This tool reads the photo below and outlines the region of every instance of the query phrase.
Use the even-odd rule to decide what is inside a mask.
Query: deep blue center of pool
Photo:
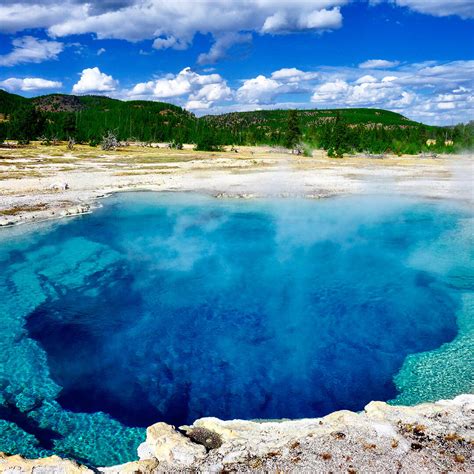
[[[361,410],[370,400],[390,400],[397,395],[393,379],[407,355],[433,349],[456,337],[456,313],[460,302],[455,288],[418,255],[459,223],[463,213],[427,202],[376,197],[331,199],[318,201],[292,199],[243,202],[190,195],[137,193],[115,196],[94,214],[52,226],[31,236],[20,252],[10,248],[9,264],[21,265],[29,253],[54,245],[54,252],[44,270],[34,270],[46,297],[26,317],[26,331],[45,351],[52,380],[62,388],[57,399],[63,410],[85,413],[103,412],[127,426],[147,426],[162,420],[179,426],[204,416],[251,419],[317,417],[339,409]],[[53,268],[69,268],[66,273]]]

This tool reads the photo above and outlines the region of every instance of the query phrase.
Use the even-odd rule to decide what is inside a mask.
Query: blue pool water
[[[125,193],[108,199],[102,208],[87,216],[29,227],[3,230],[0,234],[0,318],[3,336],[0,349],[0,450],[40,457],[54,452],[96,465],[110,465],[134,459],[146,426],[162,420],[179,426],[204,416],[252,419],[315,417],[340,409],[361,410],[370,400],[400,400],[411,403],[472,389],[472,370],[455,371],[461,361],[444,358],[443,368],[455,367],[444,377],[432,377],[445,347],[457,347],[462,352],[473,340],[461,341],[461,329],[471,332],[473,276],[472,213],[463,206],[385,197],[347,197],[316,201],[299,199],[245,201],[221,200],[190,194]]]

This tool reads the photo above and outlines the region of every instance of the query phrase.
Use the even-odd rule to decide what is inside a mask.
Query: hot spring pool
[[[466,358],[472,353],[473,309],[473,214],[466,206],[386,197],[344,197],[317,201],[292,199],[243,201],[223,200],[192,194],[125,193],[106,199],[102,208],[84,217],[2,230],[0,234],[0,450],[34,457],[56,453],[96,465],[111,465],[134,459],[146,426],[162,420],[178,426],[204,416],[252,419],[317,417],[339,409],[361,410],[371,400],[390,400],[394,403],[413,403],[447,397],[472,389],[473,371]]]

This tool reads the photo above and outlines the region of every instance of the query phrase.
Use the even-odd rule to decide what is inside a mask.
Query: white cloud
[[[440,88],[449,89],[464,86],[472,88],[474,73],[474,60],[468,60],[466,61],[453,61],[442,64],[430,61],[424,63],[409,65],[400,69],[398,73],[397,81],[401,84],[413,87],[418,87],[425,88],[430,87],[435,89]]]
[[[188,75],[179,73],[175,78],[169,79],[161,79],[157,80],[154,84],[153,93],[154,96],[161,99],[165,99],[182,96],[191,92],[192,87],[190,82],[186,76]]]
[[[312,108],[367,107],[392,110],[417,121],[433,124],[447,124],[469,120],[474,114],[474,61],[455,61],[446,63],[427,61],[422,63],[407,64],[390,70],[389,75],[385,69],[371,69],[368,75],[358,67],[320,67],[316,70],[307,71],[292,67],[282,68],[268,75],[260,75],[242,80],[239,87],[230,87],[222,76],[212,71],[200,74],[186,68],[177,74],[169,74],[155,80],[140,83],[128,91],[122,91],[122,97],[152,99],[170,101],[200,114],[207,113],[283,108]],[[293,94],[299,95],[296,103]]]
[[[175,75],[171,74],[155,80],[136,84],[126,95],[130,98],[150,98],[162,100],[172,100],[182,105],[186,99],[186,107],[190,109],[207,109],[216,102],[231,100],[233,94],[226,82],[220,75],[215,73],[207,74],[200,74],[193,71],[188,67]]]
[[[280,34],[298,31],[329,31],[342,27],[342,15],[339,8],[351,0],[257,0],[202,0],[198,1],[140,0],[115,0],[111,2],[92,0],[85,2],[78,0],[4,0],[0,9],[0,32],[9,33],[30,28],[47,28],[51,36],[62,37],[76,34],[93,33],[100,39],[109,38],[137,41],[152,39],[154,49],[185,49],[189,47],[196,33],[211,34],[215,41],[209,53],[201,56],[200,63],[213,62],[221,58],[232,45],[250,41],[252,33],[267,34]]]
[[[277,80],[284,82],[298,82],[316,79],[318,77],[318,73],[314,72],[305,72],[296,68],[283,68],[272,73],[271,78]]]
[[[268,103],[274,100],[277,95],[282,92],[282,86],[280,82],[262,75],[244,81],[243,85],[237,90],[237,98],[239,102],[248,103]]]
[[[87,68],[82,71],[80,79],[73,87],[72,92],[80,94],[89,93],[98,93],[115,91],[119,83],[110,75],[101,72],[97,66],[93,68]]]
[[[317,86],[311,99],[318,107],[382,107],[393,108],[402,104],[407,105],[407,103],[412,97],[401,87],[392,82],[386,82],[380,81],[371,76],[366,76],[364,81],[357,80],[351,83],[338,79],[332,82],[327,82]]]
[[[232,98],[232,92],[225,82],[206,84],[195,93],[190,96],[190,100],[195,100],[206,101],[207,103],[211,103],[219,101],[228,100]]]
[[[473,115],[474,103],[474,88],[472,78],[474,74],[474,61],[457,61],[443,64],[435,61],[430,61],[422,63],[407,64],[391,70],[389,75],[384,69],[371,69],[369,74],[361,75],[360,67],[321,67],[314,71],[306,71],[291,67],[279,69],[267,76],[261,75],[243,80],[239,88],[232,90],[226,85],[222,88],[207,88],[200,94],[193,92],[182,95],[182,103],[191,110],[213,113],[240,110],[270,109],[289,106],[301,108],[372,107],[392,110],[416,120],[434,124],[450,123],[469,119]],[[301,101],[291,103],[292,95],[298,93]],[[209,101],[211,90],[214,92],[212,105]],[[199,100],[204,95],[207,100]],[[216,92],[225,90],[221,95]]]
[[[368,69],[377,69],[392,68],[397,66],[400,64],[399,61],[392,61],[380,59],[371,59],[359,64],[359,68]]]
[[[308,14],[300,18],[297,26],[297,30],[306,29],[319,29],[324,30],[341,28],[342,24],[342,16],[339,8],[334,8],[330,10],[325,9],[319,10],[315,9]]]
[[[361,77],[356,81],[356,84],[370,83],[374,83],[378,81],[377,80],[374,76],[370,75],[365,75]],[[390,82],[386,80],[388,78],[384,78],[385,82]],[[382,82],[384,82],[383,80]]]
[[[440,17],[455,15],[465,19],[474,18],[474,4],[473,0],[395,0],[396,4],[400,6],[405,6],[417,12]]]
[[[196,32],[209,33],[215,35],[232,32],[249,31],[278,33],[296,30],[325,30],[340,27],[342,18],[337,6],[347,3],[347,0],[318,0],[312,3],[305,0],[260,0],[256,2],[245,0],[235,0],[231,2],[224,0],[211,0],[170,2],[166,0],[136,0],[123,8],[92,14],[89,8],[80,9],[77,5],[75,15],[68,15],[63,19],[50,27],[51,33],[60,36],[82,33],[95,33],[100,38],[119,38],[133,41],[150,38],[172,38],[188,44]],[[271,19],[275,14],[284,16],[286,20],[278,28],[274,23],[270,29],[266,24],[273,23]]]
[[[185,108],[191,111],[199,111],[206,110],[210,109],[211,104],[210,102],[195,100],[190,100],[185,104]]]
[[[314,8],[314,4],[308,3],[308,9],[304,9],[278,8],[277,11],[266,18],[261,29],[262,33],[280,33],[305,30],[324,30],[337,29],[342,26],[342,16],[338,7],[327,9]],[[276,1],[275,3],[276,8],[280,6]]]
[[[98,57],[99,56],[106,52],[106,49],[104,48],[99,48],[97,52]]]
[[[217,36],[216,40],[208,53],[199,54],[198,61],[199,64],[212,64],[223,58],[226,54],[229,48],[237,44],[242,44],[251,42],[252,38],[252,34],[244,34],[232,32],[229,32],[222,35]]]
[[[240,103],[257,104],[269,104],[278,96],[282,94],[293,93],[300,93],[309,92],[312,88],[311,83],[320,76],[319,74],[311,71],[307,72],[294,68],[283,68],[273,72],[269,78],[263,75],[252,78],[243,81],[242,85],[236,92],[237,98]]]
[[[31,91],[36,90],[57,89],[62,87],[62,83],[58,81],[53,81],[40,78],[27,77],[25,78],[12,78],[14,77],[1,81],[0,82],[0,87],[12,91]]]
[[[444,110],[451,110],[456,108],[456,106],[454,102],[439,102],[437,105],[438,108]]]
[[[320,85],[316,88],[314,93],[311,99],[313,103],[314,102],[318,103],[339,102],[345,100],[345,99],[350,88],[349,84],[347,82],[337,78],[334,82],[327,82]]]
[[[397,80],[397,76],[386,76],[382,78],[382,82],[391,82]]]
[[[24,1],[14,2],[9,5],[7,0],[0,5],[0,32],[8,34],[13,33],[27,29],[42,28],[47,28],[56,24],[60,18],[72,18],[75,16],[83,16],[82,7],[71,6],[66,2],[57,2],[49,5],[44,2],[37,1],[33,2]]]
[[[165,49],[185,50],[189,47],[189,40],[184,41],[171,35],[168,35],[164,37],[159,37],[154,40],[153,44],[153,48],[158,50]]]
[[[0,55],[0,66],[13,66],[17,64],[28,63],[40,63],[48,60],[57,59],[59,54],[64,50],[64,44],[56,41],[43,40],[30,36],[25,36],[23,37],[14,39],[12,42],[13,49],[11,52],[4,55]]]
[[[474,61],[455,61],[443,64],[435,61],[429,61],[424,63],[414,64],[407,64],[395,70],[388,76],[385,71],[371,70],[371,74],[360,77],[360,69],[342,68],[324,68],[320,73],[323,80],[315,85],[314,92],[311,99],[315,106],[328,108],[339,107],[375,107],[396,111],[415,120],[433,124],[454,123],[469,120],[474,114],[474,85],[472,79],[474,75]]]
[[[342,16],[338,8],[351,0],[260,0],[256,1],[244,0],[208,0],[171,2],[167,0],[87,0],[3,0],[0,6],[0,32],[11,33],[31,28],[50,28],[52,35],[63,36],[80,33],[93,33],[102,38],[119,38],[133,41],[159,38],[167,41],[168,47],[187,47],[196,32],[216,35],[230,32],[249,31],[268,33],[279,33],[291,31],[336,29],[341,26]],[[474,3],[470,0],[370,0],[369,4],[377,4],[385,1],[423,13],[438,16],[457,15],[463,18],[474,18]]]

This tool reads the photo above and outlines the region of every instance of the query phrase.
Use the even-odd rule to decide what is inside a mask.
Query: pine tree
[[[15,139],[16,139],[21,143],[27,143],[39,136],[43,133],[45,123],[44,116],[32,106],[22,106],[12,114],[10,124],[10,136]]]
[[[0,144],[1,144],[6,140],[7,136],[7,127],[5,122],[0,122]]]
[[[300,141],[301,137],[301,131],[296,110],[290,110],[288,114],[288,119],[287,128],[285,136],[285,140],[284,144],[286,148],[292,149],[296,147]]]

